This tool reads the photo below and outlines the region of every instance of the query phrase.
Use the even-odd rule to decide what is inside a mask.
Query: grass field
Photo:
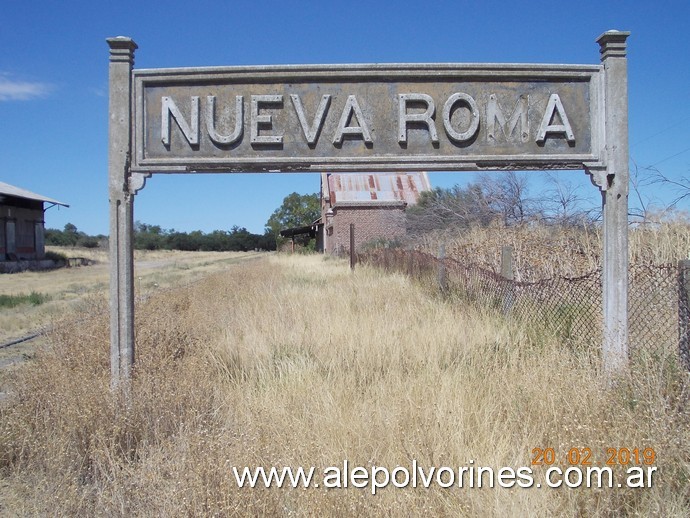
[[[102,515],[329,516],[363,515],[448,516],[681,516],[690,515],[690,418],[687,377],[671,364],[641,363],[611,388],[602,384],[596,351],[567,349],[533,328],[470,309],[400,275],[388,275],[363,267],[351,273],[345,263],[316,256],[270,256],[260,260],[234,264],[185,287],[150,293],[137,307],[137,363],[131,403],[124,405],[109,389],[108,327],[104,297],[91,297],[80,313],[63,316],[33,360],[13,373],[9,398],[0,405],[0,514]],[[607,448],[655,451],[656,476],[652,488],[571,489],[466,487],[397,488],[390,485],[373,496],[370,488],[239,488],[232,467],[316,467],[318,472],[347,462],[354,467],[412,467],[413,460],[423,467],[533,467],[535,484],[542,481],[547,466],[531,466],[535,448],[553,448],[560,466],[572,448],[578,453],[591,449],[593,466],[605,466]],[[612,469],[621,478],[624,466]]]
[[[80,319],[82,315],[92,315],[96,307],[106,315],[108,309],[104,306],[109,291],[109,263],[107,250],[65,247],[47,247],[51,251],[58,252],[67,257],[84,257],[94,262],[91,266],[1,275],[0,281],[0,304],[4,298],[13,304],[0,305],[0,345],[16,339],[40,333],[50,328],[55,321],[65,318]],[[221,271],[238,262],[255,259],[262,255],[257,253],[215,252],[137,251],[135,253],[135,291],[139,299],[147,297],[151,294],[195,282],[211,273]],[[47,342],[45,334],[41,334],[34,339],[8,347],[0,348],[0,399],[4,393],[8,367],[14,366],[28,358],[33,357],[36,347],[44,346]]]
[[[48,247],[48,250],[58,252],[68,257],[83,257],[96,262],[91,266],[1,275],[0,297],[23,297],[34,293],[48,300],[40,304],[21,304],[14,307],[3,307],[0,311],[0,343],[25,335],[50,325],[53,319],[75,308],[87,297],[107,297],[109,288],[108,250],[64,247]],[[235,262],[258,257],[259,253],[154,251],[135,251],[135,289],[140,296],[149,294],[153,291],[194,281],[205,275],[224,268]]]

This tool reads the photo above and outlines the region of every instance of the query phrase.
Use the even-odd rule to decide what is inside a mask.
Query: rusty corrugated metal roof
[[[328,187],[330,205],[341,202],[403,201],[409,205],[417,204],[421,192],[432,189],[426,172],[411,172],[407,173],[389,172],[383,173],[332,173],[324,175],[326,182],[322,182],[322,189],[326,191],[323,184],[327,183]]]

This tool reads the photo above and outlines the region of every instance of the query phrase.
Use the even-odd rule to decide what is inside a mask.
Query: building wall
[[[0,205],[0,260],[5,260],[8,253],[20,259],[42,259],[45,254],[43,234],[43,211],[41,202],[34,202],[39,205],[19,207],[8,204]],[[35,205],[26,203],[22,205]]]
[[[390,172],[386,173],[321,173],[321,222],[323,226],[323,250],[327,253],[349,253],[349,223],[355,223],[355,244],[358,251],[366,243],[376,240],[392,240],[403,238],[406,233],[405,207],[418,203],[420,193],[431,188],[426,172]]]
[[[391,240],[404,237],[406,232],[405,205],[375,207],[365,206],[339,207],[333,207],[333,214],[325,224],[326,253],[349,253],[350,245],[350,223],[355,223],[355,250],[359,251],[364,244],[380,239]]]

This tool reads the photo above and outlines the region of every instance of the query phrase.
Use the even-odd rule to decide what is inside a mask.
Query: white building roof
[[[3,182],[0,182],[0,203],[4,196],[11,196],[26,199],[46,202],[67,207],[69,207],[69,205],[60,201],[49,198],[24,189],[19,188]]]

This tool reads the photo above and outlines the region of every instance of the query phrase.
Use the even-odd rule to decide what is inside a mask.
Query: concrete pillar
[[[608,31],[598,38],[604,70],[606,184],[602,190],[603,218],[604,223],[603,278],[604,333],[603,358],[605,374],[610,378],[626,369],[628,361],[628,206],[629,180],[628,111],[626,40],[630,32]]]
[[[136,43],[129,38],[119,37],[107,39],[110,49],[109,78],[109,190],[110,212],[110,289],[111,385],[113,389],[120,386],[128,393],[134,358],[134,283],[133,260],[133,202],[134,194],[130,192],[129,184],[130,178],[128,163],[131,150],[131,113],[132,85],[131,74],[133,66]]]

